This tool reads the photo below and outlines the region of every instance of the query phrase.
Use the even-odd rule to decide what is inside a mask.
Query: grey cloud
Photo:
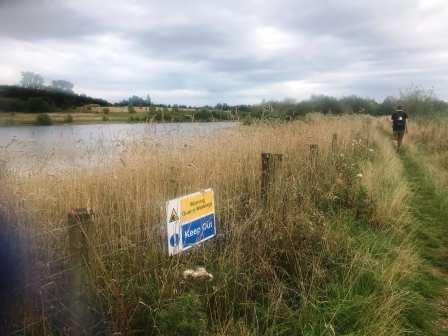
[[[264,94],[283,98],[279,88],[287,88],[297,82],[303,83],[305,93],[320,88],[329,92],[315,92],[341,95],[359,94],[380,99],[414,83],[435,86],[444,98],[448,98],[447,80],[443,74],[448,71],[448,48],[443,41],[447,27],[443,13],[448,14],[448,3],[433,1],[429,5],[425,0],[351,1],[339,1],[333,0],[314,2],[295,0],[257,1],[178,1],[165,2],[140,0],[108,2],[104,0],[32,1],[4,1],[0,2],[0,46],[20,45],[23,40],[30,55],[39,52],[41,62],[51,62],[70,52],[64,73],[76,82],[76,88],[100,92],[107,98],[116,99],[121,91],[123,97],[138,92],[159,92],[164,99],[173,93],[172,103],[215,103],[225,99],[231,102],[255,102]],[[19,51],[6,50],[0,58],[0,70],[6,67],[23,68],[37,59],[30,56],[17,57]],[[46,70],[49,64],[37,63],[33,71]],[[300,95],[300,90],[292,88],[291,92]]]
[[[31,1],[23,0],[17,1],[3,1],[0,5],[0,21],[1,23],[0,36],[22,40],[31,41],[38,41],[44,39],[69,39],[96,34],[105,29],[96,22],[88,17],[82,16],[66,7],[63,2],[58,1],[42,0]]]

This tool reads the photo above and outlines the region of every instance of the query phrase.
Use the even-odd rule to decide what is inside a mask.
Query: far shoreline
[[[8,112],[0,112],[0,127],[35,126],[42,126],[81,125],[88,125],[127,124],[161,124],[184,123],[205,123],[228,122],[237,122],[240,120],[231,120],[215,119],[211,120],[187,119],[176,120],[172,119],[163,121],[161,120],[155,120],[155,118],[148,118],[146,113],[142,112],[128,113],[116,113],[112,112],[108,114],[77,112],[50,112],[46,113],[51,119],[51,124],[41,124],[37,123],[36,119],[40,113]],[[70,116],[71,121],[67,121],[68,116]]]

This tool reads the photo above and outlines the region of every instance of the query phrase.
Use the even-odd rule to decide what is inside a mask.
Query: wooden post
[[[319,148],[318,144],[310,144],[309,148],[310,150],[310,158],[313,160],[317,158],[319,154]]]
[[[338,134],[334,133],[332,136],[331,149],[333,156],[336,153],[338,145]]]
[[[88,285],[89,248],[88,244],[89,236],[93,222],[93,214],[90,209],[82,208],[72,210],[68,215],[69,248],[73,270],[71,280],[71,286],[72,294],[70,300],[70,309],[71,319],[70,327],[71,335],[84,335],[88,334],[89,326],[91,322],[90,317],[88,303],[89,298],[87,289]]]
[[[262,153],[261,156],[262,164],[261,187],[261,195],[262,201],[264,206],[267,206],[270,192],[275,181],[275,177],[282,164],[282,154]]]
[[[319,154],[319,148],[318,144],[310,144],[309,148],[310,152],[310,156],[309,157],[310,163],[311,173],[314,174],[314,169],[315,169],[317,165],[317,161]]]

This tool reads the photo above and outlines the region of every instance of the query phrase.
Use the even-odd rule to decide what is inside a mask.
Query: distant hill
[[[0,86],[0,112],[49,112],[70,109],[89,104],[96,104],[102,106],[110,106],[109,102],[103,99],[94,98],[83,95],[79,95],[75,93],[66,92],[49,89],[33,89],[16,86]]]

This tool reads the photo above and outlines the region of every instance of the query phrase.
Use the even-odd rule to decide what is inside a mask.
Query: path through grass
[[[424,154],[418,153],[413,155],[409,150],[400,155],[403,161],[405,174],[410,184],[412,191],[412,196],[410,200],[410,205],[417,224],[415,228],[415,240],[418,245],[419,252],[427,263],[422,270],[420,279],[416,279],[414,284],[420,297],[415,298],[422,301],[422,305],[417,311],[415,307],[408,312],[415,317],[407,320],[412,321],[411,329],[420,335],[448,335],[448,231],[448,193],[437,186],[426,170],[424,164]]]

